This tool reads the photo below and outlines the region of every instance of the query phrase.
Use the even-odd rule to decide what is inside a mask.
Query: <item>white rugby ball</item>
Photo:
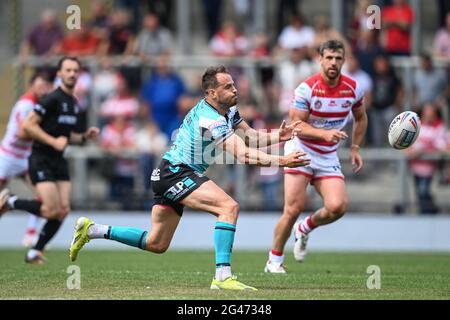
[[[420,132],[421,125],[419,117],[415,112],[409,111],[405,111],[396,116],[392,121],[389,127],[388,135],[389,143],[393,148],[398,149],[405,149],[411,146],[416,140]]]

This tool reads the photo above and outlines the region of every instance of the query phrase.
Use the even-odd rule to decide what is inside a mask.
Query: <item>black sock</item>
[[[36,244],[33,248],[34,249],[40,251],[42,251],[47,243],[50,241],[57,232],[62,224],[62,221],[51,219],[52,220],[47,220],[46,224],[43,227],[39,235],[39,238]]]
[[[26,200],[18,199],[14,201],[13,205],[13,209],[16,209],[26,211],[32,214],[40,217],[41,215],[41,211],[40,211],[42,203],[40,201],[34,200]]]

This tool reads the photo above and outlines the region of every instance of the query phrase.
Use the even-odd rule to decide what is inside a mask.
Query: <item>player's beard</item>
[[[329,68],[326,73],[326,74],[328,78],[328,79],[333,80],[337,79],[338,78],[340,74],[340,70],[337,68]],[[329,72],[331,71],[334,71],[334,73]]]
[[[222,108],[226,108],[227,109],[232,107],[236,105],[238,100],[237,94],[229,99],[225,100],[219,100],[219,104]]]
[[[72,78],[75,80],[68,82],[70,81],[67,81],[63,79],[62,80],[63,83],[65,87],[67,87],[69,89],[74,89],[74,88],[76,84],[77,80],[76,78]]]

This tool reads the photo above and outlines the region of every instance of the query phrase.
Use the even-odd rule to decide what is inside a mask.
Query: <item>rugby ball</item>
[[[409,111],[405,111],[396,116],[392,121],[389,127],[388,135],[389,143],[393,148],[398,149],[405,149],[411,146],[416,140],[420,132],[421,123],[419,117],[415,112]]]

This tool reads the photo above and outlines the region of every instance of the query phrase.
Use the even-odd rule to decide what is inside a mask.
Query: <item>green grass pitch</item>
[[[71,290],[67,289],[68,269],[71,264],[66,251],[49,250],[47,254],[50,263],[42,266],[28,265],[23,262],[25,250],[4,250],[0,251],[0,299],[168,299],[172,300],[193,299],[236,299],[240,300],[255,299],[391,299],[450,299],[450,254],[404,253],[341,253],[311,252],[304,263],[294,262],[291,252],[287,252],[288,275],[264,274],[263,269],[268,253],[261,251],[236,251],[233,255],[233,271],[242,282],[257,287],[259,292],[236,292],[208,290],[214,271],[214,253],[206,251],[170,251],[162,255],[157,255],[139,251],[104,251],[86,250],[81,252],[75,264],[80,267],[80,290]],[[366,272],[369,265],[377,265],[380,269],[381,288],[369,290],[366,285],[368,279],[371,275]]]

